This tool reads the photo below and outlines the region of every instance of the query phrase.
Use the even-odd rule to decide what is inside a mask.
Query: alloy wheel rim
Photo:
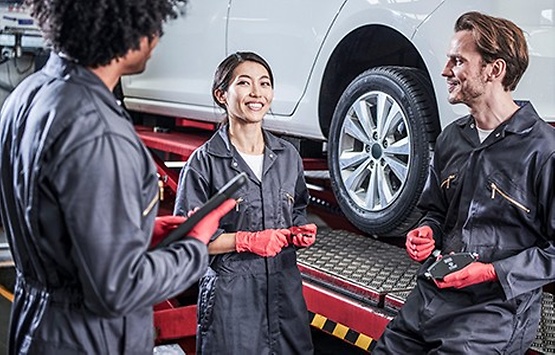
[[[406,115],[399,104],[388,94],[378,91],[372,91],[365,94],[356,99],[349,109],[344,120],[340,131],[338,149],[338,158],[341,180],[349,195],[360,208],[369,211],[376,212],[386,209],[398,198],[406,182],[411,161],[411,152],[410,131]]]

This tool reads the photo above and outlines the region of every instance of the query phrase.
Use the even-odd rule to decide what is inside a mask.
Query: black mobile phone
[[[468,252],[464,252],[460,253],[456,253],[447,255],[436,261],[429,267],[425,273],[425,277],[441,280],[447,275],[451,273],[459,270],[463,268],[476,260],[477,256],[476,254]]]
[[[225,185],[201,207],[184,222],[180,225],[158,244],[154,247],[157,248],[165,247],[172,243],[185,237],[190,230],[203,218],[209,213],[233,195],[240,187],[244,185],[247,180],[247,176],[245,172],[242,172],[231,180]]]

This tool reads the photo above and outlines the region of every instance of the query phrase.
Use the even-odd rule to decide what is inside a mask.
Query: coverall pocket
[[[236,202],[235,208],[223,217],[220,222],[220,228],[221,228],[228,232],[231,232],[244,229],[250,225],[249,200],[244,194],[239,197],[235,198]]]
[[[441,190],[447,199],[451,199],[457,189],[457,187],[459,184],[460,178],[458,170],[453,170],[447,171],[442,172],[440,184]]]
[[[280,200],[279,211],[280,213],[279,220],[282,226],[291,226],[293,223],[293,210],[295,203],[295,196],[294,192],[291,192],[285,189],[280,189]]]
[[[533,292],[528,292],[530,293],[523,294],[518,296],[513,299],[507,302],[511,302],[512,313],[516,315],[520,315],[530,307],[530,303],[532,299],[534,294]]]
[[[523,354],[530,346],[536,337],[536,333],[540,320],[541,294],[541,290],[537,290],[518,296],[512,300],[506,301],[511,303],[513,316],[513,330],[504,353],[509,354]]]
[[[490,193],[490,199],[498,203],[501,210],[505,209],[506,211],[508,205],[511,211],[515,211],[520,214],[530,215],[532,211],[532,205],[528,200],[527,192],[522,190],[508,178],[499,172],[491,175],[487,181],[488,185],[487,187]]]
[[[201,279],[199,285],[199,292],[197,312],[197,320],[199,327],[199,331],[206,331],[209,327],[212,321],[212,314],[214,306],[216,285],[218,277],[216,273],[213,269],[209,267],[205,275]]]

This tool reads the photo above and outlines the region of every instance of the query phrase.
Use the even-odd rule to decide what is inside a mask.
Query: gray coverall
[[[198,306],[197,350],[201,354],[251,354],[255,355],[272,354],[311,354],[313,350],[307,310],[302,293],[301,276],[296,264],[296,251],[294,246],[288,246],[274,257],[262,257],[252,253],[230,253],[213,256],[207,274],[201,279]],[[248,175],[248,182],[234,196],[239,202],[236,210],[222,218],[219,232],[256,231],[273,228],[286,228],[307,223],[306,214],[308,194],[300,155],[290,143],[264,132],[265,146],[262,182],[257,178],[231,144],[228,137],[228,126],[226,125],[192,155],[181,173],[175,208],[175,214],[184,214],[192,208],[200,206],[232,178],[244,170]]]
[[[521,101],[519,110],[508,120],[495,129],[484,142],[480,143],[473,117],[466,116],[449,125],[439,136],[427,186],[422,194],[419,207],[428,212],[420,223],[433,228],[436,247],[445,255],[451,252],[467,251],[479,254],[479,261],[493,264],[498,278],[498,282],[486,282],[460,289],[439,289],[422,275],[434,259],[429,257],[420,270],[417,285],[409,296],[397,317],[389,324],[372,354],[422,354],[523,354],[534,340],[540,317],[541,287],[555,280],[555,130],[540,118],[530,103]]]
[[[89,70],[52,53],[45,67],[22,82],[5,102],[1,115],[0,180],[1,213],[17,271],[17,280],[11,316],[9,343],[9,354],[152,354],[154,343],[153,314],[152,306],[183,291],[204,274],[208,261],[207,247],[199,241],[191,238],[172,244],[169,248],[147,252],[158,207],[158,178],[151,156],[138,137],[131,122],[112,94],[99,78]]]

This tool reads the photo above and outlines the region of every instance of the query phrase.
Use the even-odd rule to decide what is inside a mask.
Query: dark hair
[[[175,18],[186,1],[178,0],[104,0],[100,1],[90,0],[26,0],[26,4],[30,5],[32,14],[36,19],[46,41],[57,52],[61,52],[78,61],[81,65],[93,68],[106,65],[116,58],[124,56],[130,49],[139,49],[140,39],[146,36],[151,39],[162,34],[162,23],[171,18]]]
[[[505,89],[513,91],[527,68],[529,60],[526,40],[522,30],[515,24],[507,19],[494,17],[477,12],[467,12],[459,17],[454,28],[456,32],[461,31],[471,31],[478,51],[486,63],[490,63],[497,59],[502,59],[507,63],[506,74],[502,83]]]
[[[217,105],[225,110],[226,108],[224,104],[220,103],[215,95],[215,90],[220,90],[223,92],[227,91],[233,78],[233,71],[243,62],[249,61],[257,63],[263,66],[268,72],[271,85],[274,86],[274,79],[272,71],[267,61],[257,54],[252,52],[237,52],[230,55],[221,62],[218,66],[215,73],[212,88],[212,96],[214,101]]]

